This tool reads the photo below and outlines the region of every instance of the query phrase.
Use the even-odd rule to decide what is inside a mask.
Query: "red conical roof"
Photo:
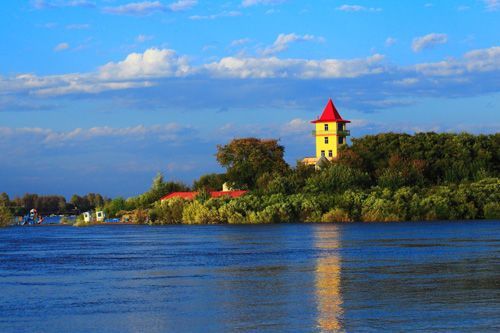
[[[333,122],[337,122],[350,123],[350,122],[351,121],[342,119],[331,99],[329,99],[327,105],[326,105],[322,114],[317,120],[311,121],[311,123]]]

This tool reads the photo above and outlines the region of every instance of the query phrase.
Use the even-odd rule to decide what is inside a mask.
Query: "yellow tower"
[[[346,129],[346,124],[351,122],[342,118],[330,98],[323,112],[319,118],[310,122],[315,124],[315,130],[312,132],[316,139],[316,161],[320,159],[323,156],[330,160],[335,159],[338,154],[338,150],[340,146],[346,144],[346,137],[350,135],[350,131]]]

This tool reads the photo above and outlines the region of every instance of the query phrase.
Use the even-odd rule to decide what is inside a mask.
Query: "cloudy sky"
[[[99,192],[109,196],[132,196],[147,189],[153,176],[160,170],[166,178],[189,183],[203,173],[220,171],[215,160],[216,145],[226,143],[233,137],[254,136],[279,139],[286,149],[286,160],[293,165],[297,159],[314,153],[309,121],[320,114],[329,97],[333,99],[343,117],[352,120],[351,131],[353,137],[386,131],[415,133],[421,131],[493,133],[500,130],[500,0],[413,1],[259,0],[218,1],[43,0],[25,1],[2,1],[0,15],[0,190],[13,196],[29,192],[70,195],[76,193]]]

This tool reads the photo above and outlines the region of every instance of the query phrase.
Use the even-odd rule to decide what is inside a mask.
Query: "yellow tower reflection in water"
[[[341,289],[341,259],[339,251],[341,245],[338,225],[326,225],[324,226],[318,226],[315,232],[315,244],[317,249],[321,252],[317,260],[315,273],[316,281],[316,292],[318,316],[317,319],[317,324],[322,332],[342,332],[342,327],[343,303]]]

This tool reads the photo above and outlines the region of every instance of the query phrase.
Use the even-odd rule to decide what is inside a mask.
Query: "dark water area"
[[[17,227],[0,229],[0,332],[377,332],[500,332],[500,221],[347,224],[303,224],[236,226],[100,226],[83,228],[67,227]]]

